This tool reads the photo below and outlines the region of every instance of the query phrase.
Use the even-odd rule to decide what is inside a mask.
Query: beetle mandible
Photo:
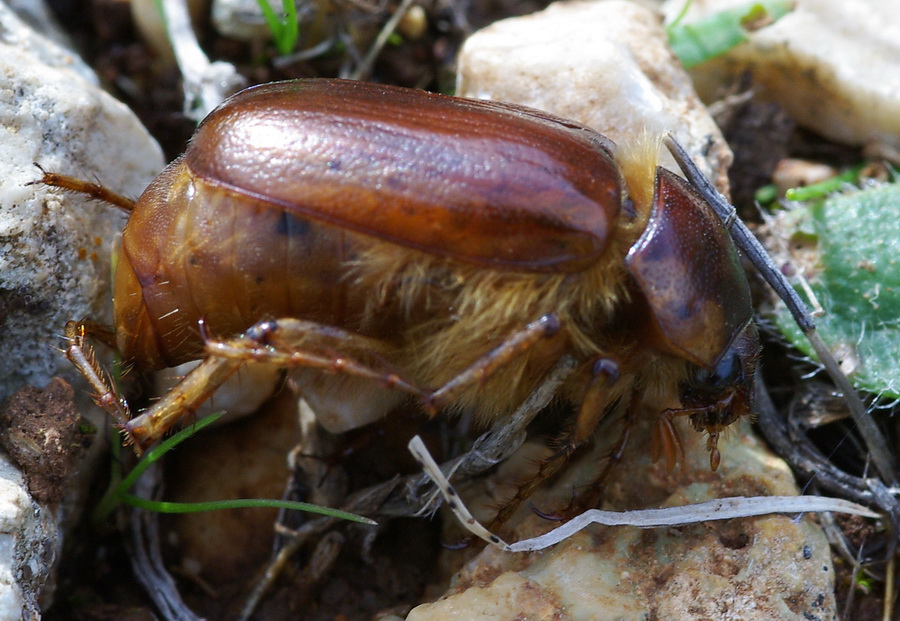
[[[751,385],[759,349],[748,285],[734,247],[718,217],[686,181],[656,164],[658,144],[621,148],[589,128],[533,109],[350,81],[314,79],[267,84],[241,91],[212,112],[200,125],[186,152],[169,165],[134,203],[94,185],[46,172],[43,182],[81,191],[130,209],[114,277],[115,341],[125,361],[148,370],[205,358],[170,394],[136,418],[103,378],[83,341],[90,330],[73,322],[67,328],[69,358],[89,377],[99,404],[114,415],[139,450],[149,446],[211,394],[231,373],[249,361],[266,360],[301,369],[299,384],[325,426],[335,432],[384,415],[411,393],[428,409],[470,410],[484,422],[508,416],[563,354],[575,357],[579,366],[560,391],[577,407],[576,423],[560,453],[565,457],[590,438],[599,420],[614,407],[657,417],[655,442],[671,467],[682,452],[671,418],[685,414],[697,430],[707,433],[711,468],[718,466],[720,431],[750,411]],[[565,460],[558,458],[541,472],[547,477]]]

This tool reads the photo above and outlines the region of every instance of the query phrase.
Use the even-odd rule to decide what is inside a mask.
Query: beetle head
[[[710,468],[716,470],[720,460],[717,444],[720,433],[743,416],[751,414],[753,399],[753,383],[760,351],[760,344],[755,324],[750,322],[735,338],[712,368],[696,367],[681,387],[681,398],[683,409],[670,411],[674,415],[687,415],[694,429],[708,434],[707,447],[710,453]]]

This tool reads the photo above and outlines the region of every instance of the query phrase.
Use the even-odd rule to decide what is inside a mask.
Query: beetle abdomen
[[[160,177],[166,182],[148,187],[123,234],[123,249],[118,268],[115,310],[117,326],[135,326],[133,333],[120,330],[119,347],[124,357],[151,368],[172,366],[200,356],[202,345],[197,326],[201,317],[212,334],[230,336],[242,331],[264,318],[298,317],[334,325],[345,325],[354,322],[347,304],[343,267],[353,253],[353,239],[334,227],[306,221],[281,210],[208,184],[192,175],[182,160],[174,162]]]

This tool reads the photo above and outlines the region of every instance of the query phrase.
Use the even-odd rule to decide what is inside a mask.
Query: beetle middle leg
[[[508,521],[523,501],[530,497],[539,485],[557,473],[564,467],[575,452],[591,440],[602,418],[607,414],[609,407],[616,399],[615,392],[611,389],[619,380],[619,369],[616,362],[608,358],[598,358],[593,364],[591,380],[576,416],[575,426],[565,439],[561,447],[550,456],[539,462],[537,471],[517,488],[515,495],[503,504],[491,523],[489,530],[495,530]],[[602,477],[603,479],[620,459],[628,440],[631,426],[626,424],[621,436],[609,458]]]

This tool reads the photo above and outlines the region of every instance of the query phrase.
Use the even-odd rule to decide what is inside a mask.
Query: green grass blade
[[[266,0],[256,0],[272,35],[273,42],[279,54],[283,56],[289,54],[295,47],[299,37],[299,24],[294,0],[283,0],[282,4],[283,10],[283,16],[277,15]]]
[[[239,499],[186,503],[149,500],[125,493],[121,498],[122,502],[146,510],[161,513],[193,513],[228,509],[249,508],[275,508],[302,511],[369,525],[378,525],[375,521],[360,515],[327,507],[301,502],[271,499]]]
[[[859,179],[859,175],[865,165],[860,164],[849,169],[842,173],[824,181],[801,187],[788,189],[784,195],[787,200],[798,202],[803,202],[822,199],[845,188],[849,184],[856,183]]]
[[[122,499],[148,467],[163,457],[167,452],[199,431],[215,422],[222,417],[223,413],[218,413],[206,417],[179,431],[146,453],[130,472],[107,490],[94,512],[94,519],[98,521],[105,519],[122,501]]]
[[[148,500],[133,495],[128,492],[148,467],[160,459],[176,446],[218,420],[224,414],[218,413],[206,417],[179,431],[146,453],[130,472],[107,490],[94,512],[94,521],[102,521],[120,504],[124,503],[140,508],[161,513],[187,513],[240,508],[262,508],[271,507],[298,510],[370,525],[377,524],[373,520],[356,514],[308,503],[270,499],[240,499],[213,501],[197,503],[180,503]]]

